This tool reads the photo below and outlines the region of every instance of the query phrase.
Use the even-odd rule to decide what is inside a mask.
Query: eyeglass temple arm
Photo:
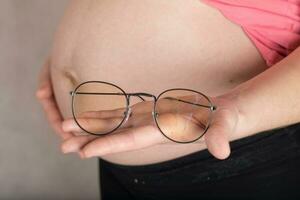
[[[81,94],[86,95],[84,94],[89,95],[125,95],[122,93],[97,93],[83,92],[76,92],[76,94]],[[137,96],[143,101],[145,101],[145,99],[138,94],[135,94],[135,96]],[[74,91],[70,91],[69,94],[72,96],[74,93]]]
[[[208,108],[212,110],[216,110],[217,107],[215,105],[211,106],[209,106],[201,104],[194,103],[179,99],[171,97],[165,97],[165,99],[170,99],[186,103],[194,105]]]
[[[179,99],[171,97],[165,97],[165,99],[170,99],[186,103],[199,106],[208,108],[212,110],[216,110],[216,106],[212,105],[214,106],[209,106],[201,104],[198,104],[194,103]],[[76,94],[91,95],[125,95],[122,93],[101,93],[85,92],[76,92]],[[139,97],[140,98],[144,101],[146,100],[140,96],[139,93],[132,93],[128,95],[134,95]],[[70,95],[74,95],[74,91],[70,91]],[[142,93],[140,94],[145,94],[143,93]],[[147,96],[149,96],[148,93]]]

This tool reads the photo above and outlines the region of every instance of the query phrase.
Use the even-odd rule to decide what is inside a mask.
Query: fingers
[[[39,75],[38,91],[39,90],[44,90],[42,89],[46,86],[50,86],[49,83],[50,81],[51,83],[50,77],[50,73],[49,69],[50,63],[50,59],[47,59],[43,66]],[[47,90],[47,92],[51,94],[51,90]]]
[[[124,113],[126,112],[126,108],[117,108],[119,109],[109,110],[92,111],[88,111],[80,113],[78,116],[79,117],[86,118],[84,117],[91,118],[105,118],[120,117],[124,118]]]
[[[50,74],[49,69],[49,60],[47,60],[40,72],[39,79],[38,88],[36,93],[36,97],[41,100],[41,99],[45,99],[50,98],[53,94],[51,86]]]
[[[47,61],[40,74],[39,84],[38,89],[36,93],[37,98],[41,104],[49,122],[57,134],[58,134],[64,139],[65,139],[71,136],[73,134],[66,132],[64,132],[61,127],[62,119],[62,117],[60,113],[54,97],[52,88],[51,84],[49,68],[49,61]]]
[[[76,119],[78,123],[77,125],[76,121],[73,118],[65,120],[62,122],[62,126],[63,130],[67,132],[82,133],[86,130],[87,131],[96,134],[106,133],[111,131],[118,127],[122,121],[124,117],[120,118],[116,117],[114,118],[106,118],[102,119],[94,118],[76,118]],[[126,124],[122,124],[122,128],[127,128],[131,126],[129,123],[124,123]],[[84,130],[83,130],[78,126],[78,124],[82,127]]]
[[[153,123],[152,115],[149,115],[149,113],[134,114],[133,117],[131,111],[129,115],[129,120],[123,121],[125,117],[123,112],[123,116],[112,114],[116,111],[113,109],[111,113],[107,110],[108,111],[92,111],[84,112],[80,114],[80,118],[76,118],[75,122],[74,118],[67,119],[62,122],[62,127],[64,131],[68,132],[72,132],[75,134],[80,133],[84,133],[85,131],[81,129],[81,127],[87,131],[95,134],[100,133],[105,133],[110,131],[116,128],[121,129],[130,128],[134,126],[137,127],[146,125],[152,122]],[[118,127],[121,124],[122,121],[122,126]],[[77,124],[76,120],[79,123]]]
[[[102,156],[108,154],[134,150],[143,148],[151,146],[156,144],[165,142],[167,140],[159,131],[155,126],[141,126],[143,127],[132,128],[121,132],[117,134],[107,135],[98,138],[88,143],[84,146],[80,152],[81,158],[89,158],[95,156]]]
[[[66,132],[72,132],[76,134],[77,133],[82,133],[84,132],[77,124],[73,118],[69,118],[71,119],[67,119],[62,122],[62,129]]]
[[[98,137],[96,136],[90,135],[86,135],[84,136],[77,136],[71,137],[67,139],[63,142],[61,146],[61,150],[63,153],[67,153],[76,152],[80,150],[84,145],[93,140]]]
[[[95,135],[75,135],[63,141],[62,145],[61,146],[61,151],[64,153],[78,152],[81,148],[91,141],[97,138],[102,137],[105,135],[100,136],[102,135],[97,136]],[[119,129],[109,134],[118,134],[118,133],[129,129]]]
[[[206,132],[205,138],[206,144],[209,151],[213,156],[219,159],[226,159],[230,154],[230,148],[228,140],[227,133],[222,130],[222,127],[218,127],[217,125],[214,125],[212,129],[207,133]]]
[[[62,137],[62,139],[66,139],[73,135],[72,134],[68,132],[63,131],[62,126],[62,118],[59,112],[56,104],[52,98],[48,99],[45,99],[41,101],[42,106],[46,114],[48,120],[50,124],[56,133]]]
[[[219,159],[225,159],[230,155],[229,134],[233,132],[235,127],[235,121],[230,111],[231,110],[225,110],[225,109],[220,112],[214,116],[213,120],[206,134],[204,135],[206,144],[209,152],[214,156]]]

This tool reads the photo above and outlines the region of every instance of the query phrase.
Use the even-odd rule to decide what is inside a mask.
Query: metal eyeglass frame
[[[106,135],[113,132],[118,129],[121,125],[127,121],[131,114],[130,102],[130,98],[131,96],[135,96],[139,97],[142,101],[146,101],[145,100],[142,96],[151,97],[154,99],[154,106],[152,111],[152,115],[156,125],[159,130],[165,137],[174,142],[179,143],[191,143],[201,138],[207,131],[210,125],[212,118],[212,112],[216,110],[217,109],[216,105],[213,105],[211,101],[207,96],[200,92],[191,89],[181,88],[174,88],[165,90],[162,92],[156,97],[155,95],[147,93],[142,92],[130,93],[126,93],[123,89],[116,85],[112,83],[103,81],[87,81],[78,85],[74,90],[75,91],[70,91],[70,95],[72,96],[72,114],[75,121],[78,126],[84,131],[89,134],[99,136]],[[157,119],[158,114],[156,111],[156,105],[157,101],[160,97],[162,95],[167,92],[173,90],[181,90],[194,92],[201,95],[207,100],[210,105],[206,105],[198,104],[171,97],[167,97],[167,99],[170,99],[180,101],[186,103],[203,107],[210,109],[210,115],[208,121],[208,122],[204,131],[199,137],[191,141],[184,142],[180,141],[177,141],[167,136],[161,129],[158,124]],[[74,98],[76,94],[89,95],[124,95],[126,98],[126,110],[124,113],[124,117],[118,126],[112,130],[108,132],[103,134],[99,134],[93,133],[84,129],[79,123],[76,118],[75,113],[75,103]],[[81,86],[85,84],[89,84],[90,83],[98,83],[107,84],[115,87],[121,91],[123,93],[103,93],[77,92],[77,91]]]

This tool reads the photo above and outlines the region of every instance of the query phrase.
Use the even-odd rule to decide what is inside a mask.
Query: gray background
[[[37,81],[38,73],[50,48],[54,31],[66,5],[66,0],[0,0],[0,64],[1,68],[0,75],[0,137],[0,199],[99,199],[97,163],[95,159],[89,160],[82,160],[74,155],[62,155],[60,152],[60,140],[48,125],[44,114],[40,106],[35,98],[35,90],[37,86]]]

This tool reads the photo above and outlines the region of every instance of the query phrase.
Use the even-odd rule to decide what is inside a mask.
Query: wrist
[[[212,100],[213,104],[217,106],[217,110],[219,106],[223,109],[227,109],[231,112],[233,117],[236,121],[235,126],[232,133],[230,133],[229,139],[230,141],[238,139],[244,137],[248,136],[256,132],[254,128],[255,128],[254,121],[250,119],[250,118],[245,109],[244,102],[245,102],[242,97],[242,93],[243,89],[239,88],[237,88],[225,94],[218,96],[212,98]]]

